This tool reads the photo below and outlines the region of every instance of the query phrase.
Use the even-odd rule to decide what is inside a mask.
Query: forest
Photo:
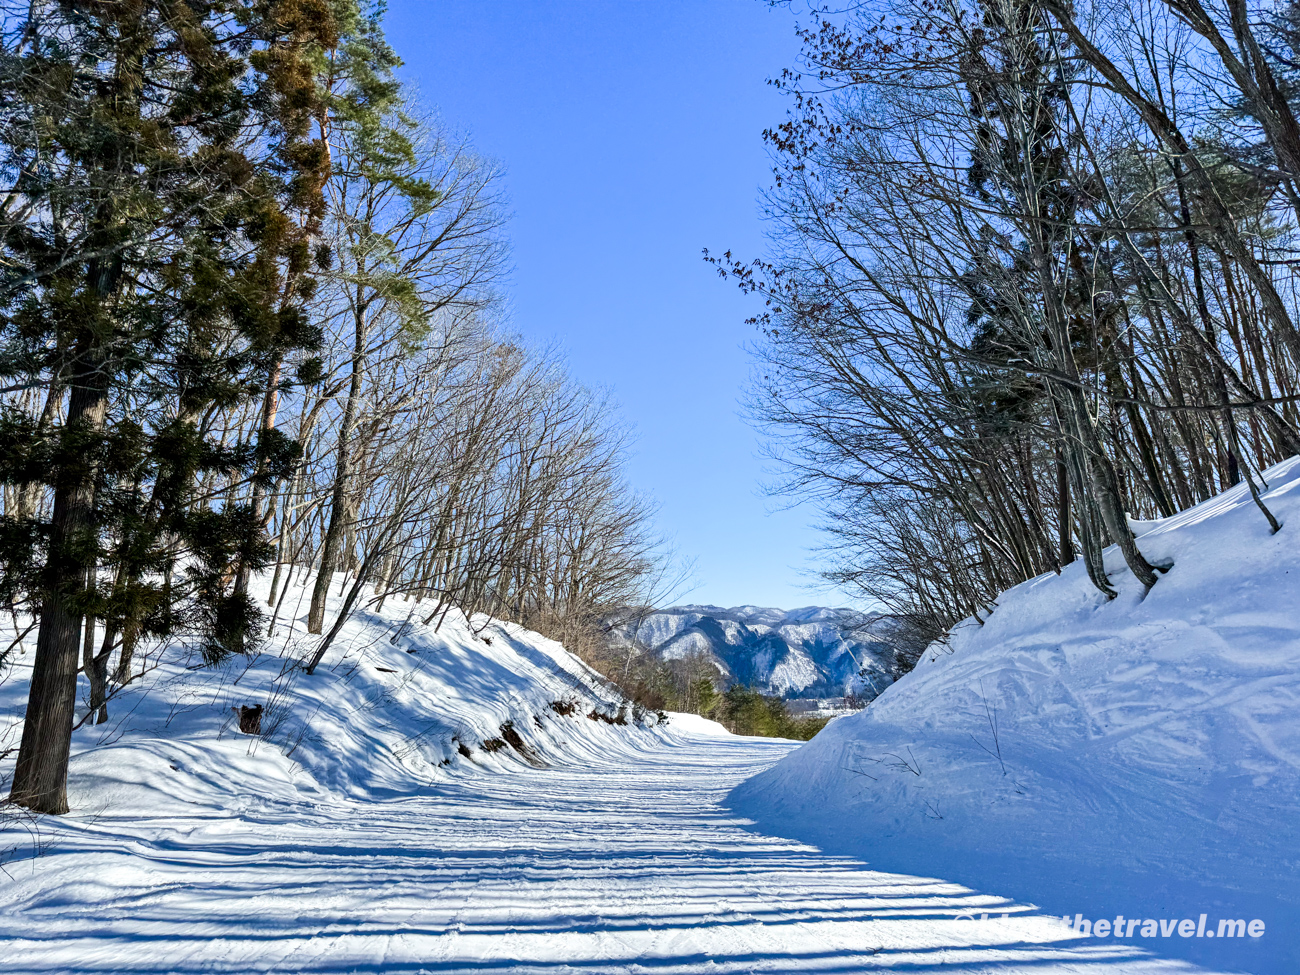
[[[705,253],[718,272],[761,299],[760,375],[748,407],[771,435],[787,492],[819,500],[829,536],[824,577],[904,624],[914,654],[963,619],[985,620],[1001,591],[1080,559],[1099,593],[1116,594],[1101,552],[1117,544],[1127,569],[1149,592],[1171,565],[1144,556],[1134,531],[1244,482],[1270,531],[1284,528],[1265,502],[1262,471],[1300,448],[1295,242],[1300,206],[1300,125],[1295,114],[1300,63],[1300,9],[1294,4],[1205,6],[1198,0],[980,0],[972,2],[894,0],[824,17],[801,32],[802,61],[772,81],[790,97],[788,118],[765,133],[776,178],[764,201],[773,252],[760,260]]]
[[[641,602],[661,560],[648,502],[630,489],[623,472],[629,434],[606,395],[575,383],[555,350],[530,347],[505,329],[501,281],[508,268],[500,171],[396,80],[401,61],[382,33],[383,6],[348,0],[141,0],[132,4],[37,0],[5,6],[0,60],[0,161],[6,184],[0,207],[0,596],[18,634],[0,660],[35,643],[32,679],[10,799],[37,812],[63,813],[72,728],[105,719],[113,697],[148,671],[141,648],[198,640],[208,665],[257,650],[293,608],[281,605],[290,585],[309,585],[308,630],[317,637],[300,666],[312,675],[350,615],[401,593],[412,618],[438,627],[451,607],[517,622],[579,648],[615,607]],[[249,579],[270,574],[270,600],[250,595]],[[341,586],[342,612],[325,614],[331,584]],[[89,702],[77,701],[79,672],[90,685]]]
[[[34,644],[34,669],[11,798],[37,811],[63,811],[71,729],[104,720],[114,695],[147,672],[141,649],[197,640],[208,665],[258,650],[299,607],[283,605],[288,590],[308,585],[306,676],[322,665],[352,615],[400,597],[412,620],[437,627],[452,609],[517,622],[562,642],[658,705],[703,706],[698,676],[647,660],[636,675],[603,644],[614,617],[653,606],[676,581],[647,501],[624,476],[630,434],[607,395],[573,381],[555,349],[531,347],[506,327],[507,246],[501,172],[398,81],[401,59],[383,35],[383,8],[349,0],[145,0],[127,5],[43,0],[5,8],[0,68],[0,161],[8,183],[0,209],[0,596],[18,634],[3,658]],[[775,179],[762,201],[772,241],[767,257],[705,256],[759,303],[758,375],[747,404],[785,474],[781,489],[821,504],[829,537],[822,577],[889,621],[904,660],[968,617],[982,622],[1003,590],[1079,560],[1104,597],[1117,591],[1101,554],[1111,544],[1147,591],[1171,565],[1145,556],[1134,532],[1244,482],[1271,532],[1284,529],[1265,501],[1263,470],[1300,449],[1300,338],[1292,270],[1300,201],[1300,7],[1205,7],[1197,0],[1091,3],[890,1],[815,20],[800,32],[801,63],[773,79],[791,108],[766,134]],[[249,591],[254,574],[270,577],[269,599]],[[325,612],[334,585],[342,610]]]

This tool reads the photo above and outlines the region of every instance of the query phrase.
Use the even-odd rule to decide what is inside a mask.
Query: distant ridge
[[[891,683],[892,650],[867,629],[859,629],[862,614],[850,609],[812,606],[788,610],[750,605],[727,608],[709,605],[687,605],[658,610],[617,630],[615,640],[625,647],[634,641],[667,661],[701,653],[709,658],[726,684],[740,683],[774,695],[790,698],[836,697],[850,693],[869,701]]]

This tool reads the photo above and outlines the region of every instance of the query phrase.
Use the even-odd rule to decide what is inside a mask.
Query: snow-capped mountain
[[[808,607],[787,611],[770,607],[746,606],[728,608],[706,605],[688,605],[658,610],[621,628],[615,638],[625,646],[634,640],[667,661],[701,653],[708,657],[728,683],[736,682],[784,697],[837,697],[850,691],[865,699],[872,699],[890,683],[891,650],[867,629],[860,628],[861,614],[847,609]]]

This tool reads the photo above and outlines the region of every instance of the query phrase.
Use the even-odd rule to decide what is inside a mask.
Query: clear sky
[[[758,336],[744,321],[755,306],[701,260],[701,248],[759,257],[764,246],[756,199],[770,177],[761,131],[784,117],[784,101],[765,81],[795,61],[794,13],[756,0],[390,0],[386,33],[406,63],[403,75],[454,129],[468,133],[478,150],[504,164],[512,217],[511,327],[537,342],[559,344],[580,382],[610,389],[639,434],[631,480],[661,504],[658,525],[697,566],[698,587],[681,601],[731,605],[749,603],[789,608],[838,599],[810,590],[815,512],[807,506],[785,511],[759,490],[765,478],[757,435],[741,416],[739,403],[753,364],[744,347]]]

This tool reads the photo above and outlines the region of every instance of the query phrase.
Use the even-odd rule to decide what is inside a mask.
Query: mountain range
[[[616,640],[626,647],[634,640],[666,661],[702,654],[714,664],[725,684],[741,683],[769,694],[790,698],[838,697],[850,693],[870,701],[891,682],[892,649],[873,635],[870,626],[861,629],[862,614],[852,610],[822,607],[806,607],[788,611],[769,607],[745,606],[726,608],[708,605],[687,605],[658,610],[617,630]]]

